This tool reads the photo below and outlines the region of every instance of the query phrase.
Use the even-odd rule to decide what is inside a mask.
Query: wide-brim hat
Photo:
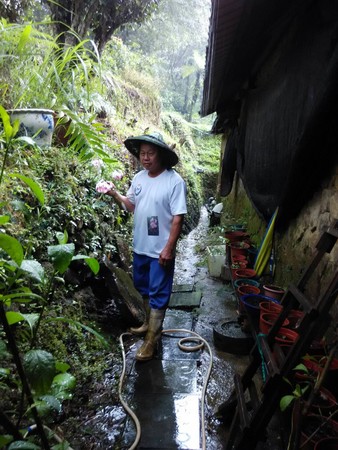
[[[165,162],[168,167],[171,167],[177,164],[179,160],[177,155],[171,147],[165,143],[162,135],[157,132],[153,132],[153,133],[137,136],[130,137],[125,140],[124,143],[128,150],[139,160],[140,147],[142,143],[150,143],[154,145],[160,149],[162,155]]]

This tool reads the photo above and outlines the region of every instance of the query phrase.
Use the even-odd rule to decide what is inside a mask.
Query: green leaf
[[[42,395],[48,392],[50,388],[54,378],[56,370],[55,369],[55,361],[53,355],[46,351],[37,349],[35,350],[31,350],[25,354],[23,362],[27,377],[32,388],[35,391],[36,395]]]
[[[22,51],[29,40],[30,35],[32,30],[32,26],[31,25],[27,25],[24,29],[20,37],[20,39],[18,45],[18,51],[20,52]]]
[[[10,219],[10,216],[6,215],[1,215],[0,218],[0,225],[2,225],[8,223]]]
[[[72,259],[72,261],[76,260],[80,260],[83,259],[95,275],[99,272],[100,268],[99,262],[94,258],[86,256],[87,255],[75,255]]]
[[[42,205],[44,205],[45,201],[44,194],[39,184],[32,179],[26,176],[22,175],[18,173],[11,173],[13,174],[8,175],[13,178],[18,178],[22,180],[30,188],[32,192],[40,203]]]
[[[287,396],[283,396],[280,401],[280,408],[283,413],[293,401],[295,397],[291,395],[285,395]]]
[[[66,244],[50,246],[48,248],[48,254],[50,257],[55,268],[59,273],[63,274],[67,269],[74,255],[75,247],[73,243],[69,243],[71,244]]]
[[[8,324],[11,325],[24,321],[24,318],[22,314],[17,312],[9,311],[7,313],[6,311],[6,316]]]
[[[61,412],[62,406],[60,402],[55,396],[51,395],[45,395],[40,397],[39,401],[35,402],[36,407],[37,406],[39,413],[43,416],[49,415],[54,412],[59,413]]]
[[[67,244],[68,238],[68,234],[66,230],[62,233],[63,232],[57,232],[56,235],[58,241],[60,245],[65,244]]]
[[[6,142],[8,144],[10,141],[15,135],[13,128],[10,121],[10,117],[6,110],[0,104],[0,114],[3,124]]]
[[[22,314],[24,318],[25,322],[27,322],[32,332],[33,332],[34,329],[39,319],[39,314],[35,313],[31,313],[29,314]]]
[[[47,319],[44,321],[49,322],[58,321],[68,323],[74,325],[87,331],[96,337],[104,347],[109,348],[109,344],[105,338],[104,336],[103,336],[98,332],[92,328],[88,326],[81,323],[81,322],[70,319],[67,319],[63,317],[55,317],[57,318]]]
[[[34,260],[23,260],[20,266],[20,269],[27,273],[34,279],[39,282],[42,282],[44,278],[44,269],[42,265],[38,261]]]
[[[18,266],[20,266],[23,260],[24,256],[23,249],[19,241],[13,237],[10,236],[6,234],[0,233],[0,248],[1,248],[10,256],[12,260],[16,262]]]
[[[6,448],[6,445],[10,443],[13,439],[13,437],[9,435],[0,435],[0,448]]]
[[[303,364],[301,363],[299,364],[292,369],[296,371],[301,371],[307,373],[308,373],[308,368]]]
[[[70,365],[64,362],[58,361],[56,363],[56,371],[59,372],[63,373],[67,372],[67,371],[70,367]]]
[[[36,445],[33,443],[26,441],[15,441],[9,445],[8,450],[40,450],[40,447]]]
[[[9,300],[13,300],[16,302],[23,303],[27,303],[35,299],[36,300],[43,302],[45,300],[40,295],[33,293],[30,291],[25,292],[22,290],[16,293],[10,294],[3,296],[3,300],[5,301]]]
[[[62,388],[62,390],[67,390],[71,391],[75,389],[76,383],[76,378],[72,375],[68,373],[63,373],[55,376],[53,380],[52,386],[53,388],[57,386]]]
[[[16,141],[31,145],[31,146],[35,146],[36,144],[36,143],[33,138],[32,138],[28,136],[21,136],[16,138]],[[19,120],[17,120],[17,121],[19,125]]]

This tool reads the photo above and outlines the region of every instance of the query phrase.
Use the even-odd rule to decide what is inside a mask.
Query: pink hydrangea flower
[[[122,171],[118,170],[114,170],[116,171],[113,171],[111,175],[114,180],[120,180],[122,179],[124,175]]]
[[[106,193],[110,191],[114,186],[112,182],[108,181],[100,180],[96,185],[96,191],[100,193]]]

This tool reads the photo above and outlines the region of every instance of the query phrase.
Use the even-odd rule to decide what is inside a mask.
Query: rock
[[[141,296],[138,291],[134,288],[133,282],[129,274],[124,270],[118,267],[114,266],[108,258],[104,257],[103,261],[104,265],[108,268],[120,294],[123,299],[126,306],[133,319],[139,323],[143,323],[145,316],[143,304],[143,300]]]

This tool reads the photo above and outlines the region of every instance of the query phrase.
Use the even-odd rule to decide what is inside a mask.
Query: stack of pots
[[[275,299],[258,294],[249,294],[241,297],[240,300],[242,307],[250,318],[254,328],[257,330],[259,329],[260,315],[261,309],[260,304],[264,302],[267,303],[271,302],[272,303],[278,303]]]

